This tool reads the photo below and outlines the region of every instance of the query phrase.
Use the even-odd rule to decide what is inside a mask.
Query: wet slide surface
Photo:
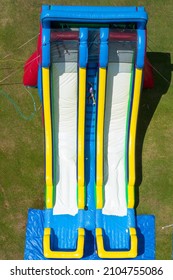
[[[77,63],[70,62],[68,63],[52,63],[52,95],[53,101],[52,103],[54,115],[53,119],[54,123],[54,169],[56,180],[56,193],[55,204],[53,210],[53,215],[60,214],[67,214],[74,215],[78,212],[77,205],[77,136],[77,110],[78,88],[77,82],[78,78],[77,69]]]
[[[77,76],[77,63],[52,63],[52,110],[54,115],[53,119],[54,125],[54,149],[55,163],[54,170],[56,178],[56,202],[54,208],[54,214],[68,214],[75,215],[77,212],[76,197],[76,187],[77,183],[76,176],[77,154],[77,101],[78,97]],[[128,124],[128,108],[130,100],[132,69],[132,63],[122,63],[122,65],[117,63],[109,63],[108,67],[107,80],[106,96],[104,142],[104,163],[105,197],[105,204],[103,209],[103,213],[109,215],[114,215],[123,216],[127,214],[126,199],[126,182],[125,178],[126,168],[126,143]]]
[[[110,215],[124,216],[127,215],[126,188],[126,177],[127,169],[126,165],[127,157],[127,152],[126,145],[127,147],[128,121],[128,110],[130,99],[132,92],[131,86],[132,70],[132,63],[109,63],[108,65],[107,80],[105,113],[104,134],[104,173],[105,195],[105,203],[102,212],[103,214]]]
[[[94,214],[95,210],[94,192],[95,162],[95,149],[96,141],[95,134],[96,128],[97,100],[97,94],[96,95],[96,105],[93,106],[92,101],[87,99],[89,86],[91,81],[97,93],[97,82],[96,76],[97,63],[93,64],[88,64],[87,74],[86,97],[86,114],[85,118],[86,122],[85,133],[85,156],[86,164],[85,173],[87,211],[79,211],[77,204],[77,144],[78,138],[77,134],[78,122],[78,66],[77,62],[53,62],[51,68],[51,95],[53,138],[53,160],[54,194],[54,205],[50,220],[50,224],[54,231],[56,238],[54,239],[55,249],[61,248],[76,248],[77,228],[82,227],[88,230],[94,231],[96,226],[104,229],[105,240],[105,245],[107,249],[129,248],[128,213],[126,197],[127,177],[127,143],[129,120],[129,110],[132,94],[133,62],[132,64],[133,52],[126,53],[126,55],[123,50],[122,55],[127,57],[126,61],[121,62],[121,52],[119,55],[120,62],[108,62],[107,77],[104,128],[104,207],[99,213],[96,218]],[[57,248],[57,239],[59,239]]]
[[[104,132],[104,205],[101,211],[98,211],[97,220],[97,227],[103,228],[103,235],[104,245],[106,250],[115,250],[119,249],[129,250],[129,217],[133,219],[134,213],[127,208],[127,170],[128,136],[130,111],[130,104],[132,96],[133,76],[134,67],[133,60],[133,52],[127,53],[127,61],[113,62],[108,63],[106,92],[105,107]]]

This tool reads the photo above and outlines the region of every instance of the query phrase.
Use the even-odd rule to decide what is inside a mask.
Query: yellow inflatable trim
[[[103,163],[104,157],[103,153],[104,149],[103,150],[104,132],[104,119],[105,99],[106,79],[106,68],[100,68],[99,71],[99,80],[98,99],[98,104],[97,123],[97,137],[96,156],[96,209],[102,209],[103,207]]]
[[[52,172],[52,136],[51,117],[51,112],[50,107],[51,109],[50,98],[50,75],[49,68],[42,68],[43,91],[43,102],[44,112],[45,132],[45,146],[46,144],[45,151],[45,155],[46,167],[45,171],[46,183],[46,208],[52,208],[53,206],[53,191]]]
[[[79,259],[83,257],[84,251],[84,238],[85,232],[83,228],[79,228],[78,231],[77,249],[74,251],[52,251],[50,248],[50,242],[51,228],[45,228],[44,230],[43,245],[43,249],[44,255],[46,258],[55,259]]]
[[[131,246],[129,251],[106,251],[104,248],[104,243],[103,239],[102,230],[101,228],[96,228],[96,237],[97,249],[97,253],[99,257],[105,259],[103,258],[110,259],[114,259],[135,258],[137,255],[137,242],[136,229],[134,228],[129,228],[130,236],[130,244]]]
[[[129,142],[129,172],[128,191],[128,208],[134,208],[135,201],[134,194],[134,190],[136,177],[135,166],[135,154],[136,136],[136,132],[138,113],[139,105],[141,88],[142,78],[142,69],[136,69],[135,74],[134,92],[132,108],[131,119],[130,127]]]
[[[84,209],[85,205],[85,171],[84,156],[85,152],[84,151],[85,139],[84,134],[85,136],[85,109],[86,89],[86,68],[79,68],[79,93],[78,112],[78,208],[80,209]]]

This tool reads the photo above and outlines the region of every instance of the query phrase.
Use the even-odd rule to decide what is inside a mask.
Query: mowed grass
[[[57,1],[49,1],[1,0],[0,39],[0,115],[1,119],[0,126],[0,251],[0,259],[23,259],[27,216],[27,208],[34,208],[43,209],[44,205],[44,132],[42,124],[42,114],[36,89],[30,89],[35,101],[36,112],[34,110],[33,101],[30,95],[24,88],[22,84],[23,66],[24,62],[35,49],[36,45],[36,37],[39,31],[39,15],[41,4],[57,4]],[[173,7],[172,0],[162,1],[126,1],[95,1],[91,1],[58,1],[58,4],[77,5],[83,4],[88,5],[144,5],[149,13],[148,32],[148,49],[150,61],[160,74],[154,71],[155,81],[155,86],[153,90],[144,90],[141,97],[139,116],[137,139],[137,178],[136,197],[138,214],[154,214],[156,218],[156,259],[171,259],[172,249],[172,227],[162,230],[162,226],[173,224],[173,171],[173,146],[172,142],[173,136],[173,105],[172,68],[173,47],[172,42],[173,34],[172,30],[173,22]],[[9,99],[13,100],[26,117],[33,115],[31,120],[23,119]]]

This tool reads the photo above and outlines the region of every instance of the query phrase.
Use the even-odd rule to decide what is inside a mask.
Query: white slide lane
[[[56,188],[56,201],[53,210],[53,215],[62,214],[67,214],[74,215],[78,212],[77,203],[77,96],[78,92],[77,63],[70,62],[66,63],[52,63],[52,72],[54,84],[53,87],[55,104],[53,105],[55,110],[56,125],[58,126],[56,138],[56,158],[58,177]]]
[[[128,103],[130,95],[130,84],[132,67],[132,63],[109,63],[108,66],[107,80],[106,97],[105,113],[104,134],[104,181],[105,199],[105,203],[103,208],[102,213],[108,215],[112,215],[123,216],[127,215],[126,194],[125,169],[125,155],[126,133],[126,123],[128,111]]]

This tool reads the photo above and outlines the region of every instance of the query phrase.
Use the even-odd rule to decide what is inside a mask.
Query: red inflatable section
[[[147,57],[145,57],[144,72],[144,82],[143,87],[147,89],[147,88],[151,88],[150,89],[154,87],[154,80],[153,73],[153,69],[150,62],[149,61]]]
[[[23,82],[24,86],[28,86],[35,87],[37,86],[38,67],[38,51],[35,51],[26,62],[24,67],[24,71]]]
[[[41,49],[41,44],[42,44],[41,40],[42,36],[42,31],[40,26],[40,32],[38,38],[37,45],[37,49],[30,57],[26,62],[24,66],[24,70],[23,81],[24,86],[37,87],[38,79],[38,70],[39,66],[41,63],[42,54]]]

